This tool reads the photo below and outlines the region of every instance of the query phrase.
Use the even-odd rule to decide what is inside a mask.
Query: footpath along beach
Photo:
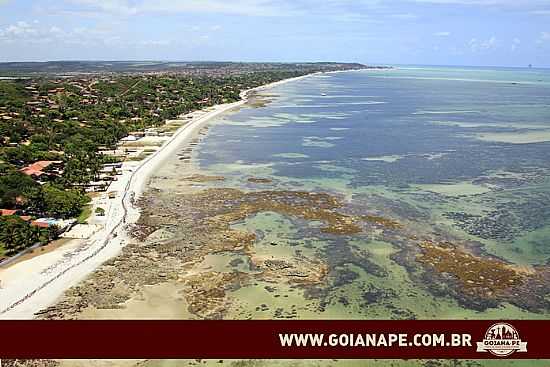
[[[317,74],[315,73],[293,78],[286,79],[241,92],[241,100],[237,102],[213,106],[200,115],[196,114],[180,128],[155,152],[140,162],[125,162],[120,176],[111,189],[117,191],[118,195],[111,201],[104,220],[102,228],[86,240],[73,239],[67,244],[56,249],[0,269],[0,319],[32,319],[37,312],[51,305],[68,289],[77,284],[104,262],[117,255],[128,241],[128,227],[139,219],[140,213],[138,208],[132,204],[143,193],[150,176],[166,159],[174,154],[181,146],[190,142],[203,126],[215,117],[245,104],[252,93]]]

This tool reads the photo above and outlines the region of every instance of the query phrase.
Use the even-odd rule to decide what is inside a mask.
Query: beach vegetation
[[[83,206],[89,203],[90,198],[78,190],[68,189],[64,189],[47,183],[43,188],[44,212],[47,216],[59,218],[69,218],[77,216],[83,211]]]
[[[83,191],[88,182],[98,181],[103,164],[120,162],[122,158],[102,154],[102,150],[117,150],[121,139],[136,131],[143,135],[151,127],[172,131],[179,127],[165,123],[190,112],[219,104],[238,101],[242,91],[272,82],[314,72],[362,67],[357,64],[308,63],[300,64],[282,64],[197,63],[190,65],[181,65],[177,70],[169,69],[153,73],[143,73],[135,70],[123,73],[105,73],[105,66],[100,73],[75,74],[69,77],[51,74],[52,67],[45,68],[41,74],[40,64],[35,65],[37,74],[29,78],[0,80],[0,208],[20,210],[23,215],[40,216],[44,215],[62,218],[78,217],[89,211],[84,207],[88,202]],[[40,161],[61,162],[61,167],[54,171],[26,169]],[[0,230],[10,231],[24,225],[12,218]],[[31,242],[17,236],[11,236],[9,241],[21,241],[15,248],[25,247]],[[152,153],[152,149],[147,149],[132,160],[141,160]],[[162,144],[153,142],[148,144],[138,143],[133,145],[153,148]],[[54,67],[71,68],[70,63],[57,63]],[[94,70],[94,62],[86,66]]]
[[[33,245],[40,244],[45,244],[56,237],[57,231],[55,227],[47,228],[43,228],[31,225],[17,216],[2,216],[0,219],[0,251],[3,251],[4,255],[11,255]]]

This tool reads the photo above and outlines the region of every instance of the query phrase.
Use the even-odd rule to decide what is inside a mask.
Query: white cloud
[[[405,20],[412,19],[416,19],[417,17],[417,15],[410,13],[405,13],[401,14],[391,14],[390,17],[393,18]]]
[[[469,42],[468,44],[472,52],[479,52],[492,50],[496,48],[498,43],[497,39],[494,36],[490,38],[485,40],[480,40],[476,38],[472,38]]]
[[[23,36],[27,35],[34,34],[36,33],[36,29],[28,23],[24,21],[18,21],[17,23],[10,25],[4,29],[4,34],[7,36]]]
[[[544,31],[540,33],[539,37],[536,41],[536,43],[540,45],[541,44],[545,43],[550,42],[550,32],[546,32]]]
[[[172,45],[170,40],[146,40],[148,41],[143,41],[139,42],[139,46],[152,47],[159,47]]]
[[[56,26],[52,26],[49,30],[50,33],[57,34],[62,34],[63,32],[60,28]]]
[[[138,14],[155,13],[191,13],[195,12],[206,13],[218,13],[242,15],[265,16],[274,16],[291,15],[294,9],[283,2],[276,5],[271,1],[265,0],[234,0],[230,1],[218,0],[187,0],[183,1],[161,0],[141,0],[137,1],[123,0],[106,0],[102,1],[90,0],[69,0],[71,3],[84,6],[87,8],[106,13],[129,16]]]
[[[511,50],[513,51],[513,52],[517,50],[517,49],[521,43],[521,40],[517,37],[512,40]]]
[[[35,27],[27,22],[23,21],[19,21],[15,23],[10,25],[9,25],[4,28],[0,28],[0,42],[9,42],[7,43],[20,42],[26,40],[34,41],[36,39],[41,38],[45,38],[45,36],[42,36]]]
[[[447,37],[451,35],[451,32],[445,31],[440,31],[442,32],[437,32],[433,34],[434,36],[443,37]]]
[[[411,0],[418,3],[448,4],[465,5],[494,6],[515,6],[513,7],[522,6],[537,6],[550,5],[550,0],[530,0],[525,2],[514,0]]]
[[[212,34],[223,28],[219,25],[199,27],[189,27],[189,31],[201,32],[192,36],[189,40],[173,39],[134,39],[127,37],[127,35],[117,31],[117,27],[111,25],[103,27],[97,25],[89,27],[82,26],[69,29],[60,27],[54,25],[48,26],[41,26],[36,22],[30,22],[20,21],[0,29],[0,45],[17,43],[23,45],[53,45],[57,46],[64,45],[71,47],[79,46],[84,47],[121,48],[119,49],[132,48],[159,48],[171,46],[190,46],[203,44],[210,39],[208,33]]]
[[[76,28],[71,31],[66,31],[57,26],[41,27],[39,23],[35,21],[31,24],[24,21],[19,21],[2,29],[0,27],[0,42],[5,42],[10,43],[17,42],[23,44],[37,45],[38,44],[48,44],[55,42],[59,44],[63,43],[70,44],[83,44],[92,39],[110,40],[109,36],[105,33],[99,35],[91,29],[83,28]]]
[[[438,5],[444,6],[445,5],[465,6],[474,7],[491,7],[500,10],[505,10],[520,11],[532,14],[545,15],[550,15],[550,0],[475,0],[406,0],[406,1],[418,3]]]
[[[70,0],[73,4],[82,5],[97,10],[108,13],[113,13],[119,15],[132,15],[137,13],[137,9],[135,6],[131,6],[129,1],[123,0],[104,0],[100,1],[94,0]]]

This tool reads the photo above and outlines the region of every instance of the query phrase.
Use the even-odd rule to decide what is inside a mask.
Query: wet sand
[[[53,304],[67,289],[77,284],[106,261],[118,255],[130,240],[127,231],[128,226],[136,222],[140,216],[139,208],[133,202],[141,196],[151,175],[168,159],[173,156],[179,147],[195,138],[199,130],[213,118],[243,105],[250,94],[310,76],[309,75],[283,80],[242,92],[240,102],[214,106],[190,120],[176,131],[160,148],[140,162],[124,163],[124,174],[120,176],[111,189],[119,193],[112,201],[110,209],[106,215],[104,227],[80,246],[81,242],[71,242],[72,246],[70,250],[63,246],[45,256],[34,257],[32,266],[27,266],[29,261],[19,263],[9,268],[9,273],[0,269],[0,279],[2,286],[0,290],[0,318],[11,319],[30,319],[38,311]]]

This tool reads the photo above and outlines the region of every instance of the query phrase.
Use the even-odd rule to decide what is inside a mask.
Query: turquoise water
[[[339,176],[344,173],[333,172],[328,176],[318,163],[328,161],[337,166],[360,171],[354,178],[351,187],[379,184],[393,185],[423,183],[439,183],[451,180],[473,179],[496,170],[525,169],[527,165],[548,168],[548,143],[536,144],[501,144],[497,141],[479,141],[488,134],[498,141],[500,135],[510,133],[521,135],[535,132],[544,138],[550,128],[549,82],[550,73],[544,74],[541,83],[535,82],[521,73],[484,71],[445,73],[441,70],[400,70],[344,73],[317,76],[284,85],[266,92],[279,95],[266,108],[246,109],[227,118],[225,122],[215,127],[201,150],[200,158],[202,167],[239,162],[250,164],[273,164],[273,168],[280,177],[299,178]],[[402,159],[391,162],[372,160],[383,156],[397,156]],[[427,159],[433,154],[444,155],[436,159]],[[453,79],[458,73],[466,82]],[[501,82],[514,79],[516,84]],[[426,79],[429,74],[437,79]]]
[[[506,83],[521,83],[525,84],[530,83],[539,85],[544,84],[548,85],[549,82],[548,77],[549,69],[543,69],[509,68],[499,67],[495,68],[481,67],[465,67],[433,66],[429,67],[418,65],[407,65],[403,66],[397,66],[397,70],[392,70],[393,74],[386,76],[391,77],[420,79],[424,78],[429,79],[456,80],[493,83],[497,82]]]
[[[260,214],[235,224],[234,228],[257,233],[256,255],[291,260],[303,255],[326,262],[329,271],[327,281],[312,299],[310,291],[281,287],[280,292],[293,299],[302,299],[305,307],[293,310],[289,317],[312,318],[543,318],[549,317],[550,200],[550,71],[505,69],[425,68],[410,67],[392,70],[359,71],[318,75],[287,83],[261,93],[267,106],[257,108],[245,107],[216,121],[195,152],[195,161],[206,173],[225,176],[226,180],[211,185],[245,190],[295,190],[328,192],[343,200],[347,214],[380,216],[399,222],[403,228],[396,232],[371,228],[358,235],[342,236],[323,235],[313,226],[286,216]],[[522,288],[505,288],[500,291],[478,289],[479,295],[468,295],[467,286],[444,275],[449,271],[456,277],[470,269],[435,270],[419,260],[426,251],[422,246],[423,242],[450,243],[461,253],[471,254],[481,261],[495,260],[522,276]],[[240,306],[232,312],[233,317],[271,318],[277,316],[263,306],[275,301],[260,283],[236,291],[232,296]],[[475,277],[483,279],[491,275],[481,267]],[[269,179],[269,183],[249,182],[251,177]]]
[[[352,215],[376,215],[396,221],[402,225],[396,230],[368,227],[360,234],[344,235],[324,234],[319,231],[321,224],[270,211],[259,212],[233,224],[232,229],[255,232],[256,240],[252,254],[220,253],[208,256],[200,266],[220,272],[262,273],[249,267],[249,259],[267,259],[306,266],[318,258],[328,269],[326,279],[316,285],[298,286],[282,276],[275,281],[258,276],[251,282],[227,291],[227,309],[223,317],[233,319],[548,319],[550,315],[550,280],[548,265],[550,258],[550,72],[543,70],[405,67],[392,70],[360,71],[317,75],[284,84],[261,93],[267,104],[263,107],[245,107],[214,122],[194,153],[194,161],[204,173],[224,176],[227,180],[208,183],[203,186],[234,188],[244,191],[275,190],[317,191],[330,193],[344,201],[343,212]],[[498,297],[492,297],[492,291],[473,298],[449,276],[438,274],[418,260],[423,251],[418,238],[447,244],[482,261],[490,259],[523,276],[523,288],[505,288]],[[420,361],[355,361],[356,365],[419,365]],[[516,365],[547,365],[545,361],[526,361]],[[265,361],[249,361],[241,365],[273,365]],[[310,362],[302,365],[332,365],[334,361]],[[493,365],[489,362],[465,362],[465,365]],[[486,273],[483,269],[476,275],[490,277],[490,262]],[[456,365],[455,361],[441,365]]]
[[[487,251],[510,261],[523,264],[544,264],[550,257],[547,233],[550,218],[550,196],[548,174],[550,167],[550,72],[542,70],[503,69],[433,68],[408,67],[391,70],[361,71],[314,76],[277,87],[263,93],[272,101],[264,108],[247,108],[226,117],[214,126],[201,146],[197,159],[203,169],[235,178],[238,185],[242,176],[270,176],[278,188],[311,189],[334,191],[351,198],[371,197],[372,205],[379,206],[387,199],[408,203],[389,214],[414,221],[429,216],[428,225],[446,225],[448,230],[485,243]],[[495,224],[494,228],[479,236],[480,226]],[[470,224],[456,212],[475,216]]]

